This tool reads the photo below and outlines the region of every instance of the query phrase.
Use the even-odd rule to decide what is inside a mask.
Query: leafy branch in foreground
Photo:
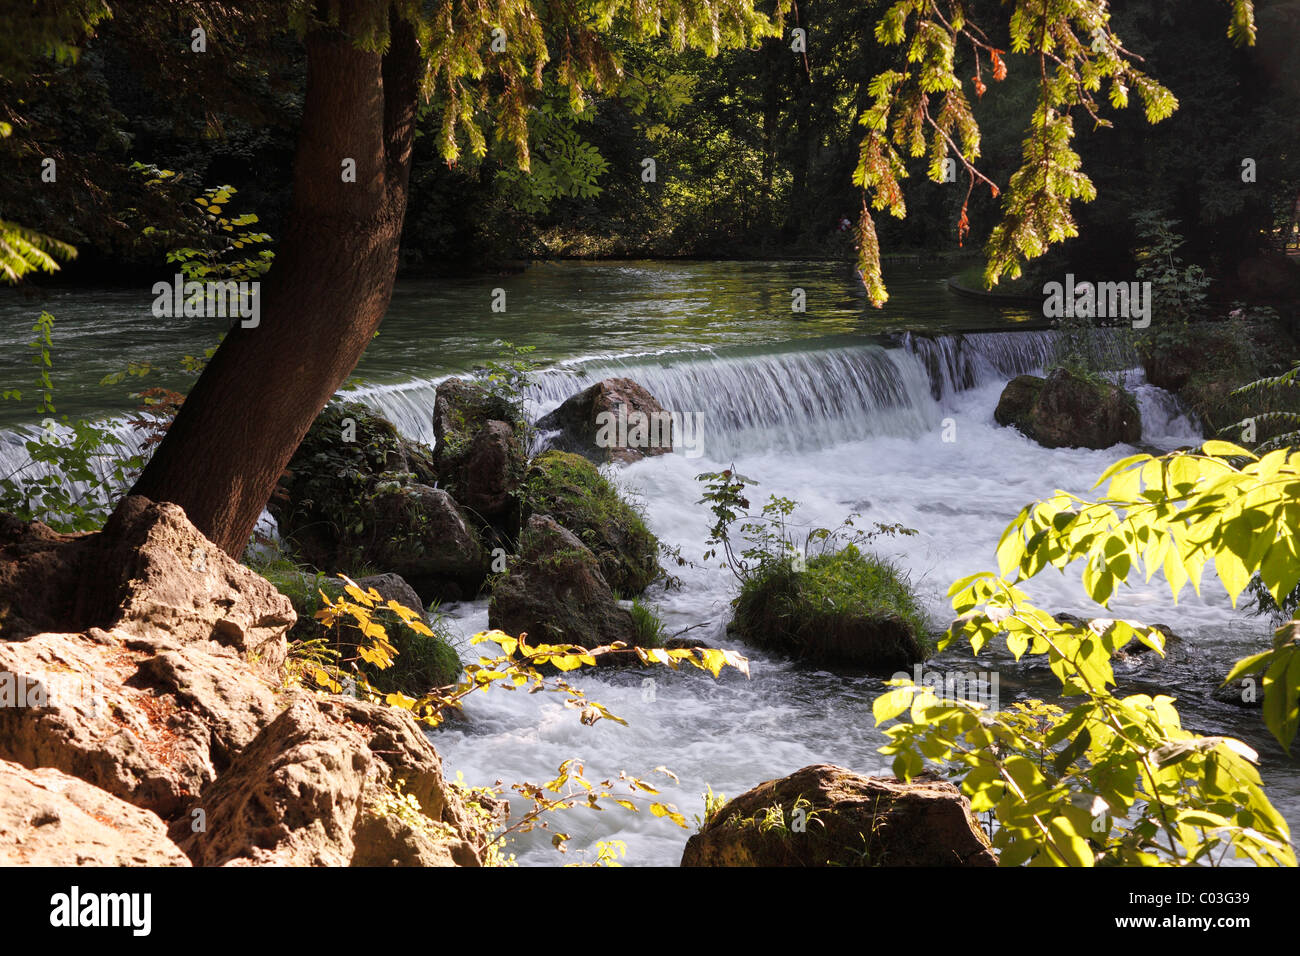
[[[1040,83],[1019,165],[1004,192],[975,165],[980,155],[981,131],[955,66],[960,53],[968,48],[975,66],[971,84],[977,98],[986,93],[985,63],[993,80],[1003,80],[1008,72],[1006,54],[970,16],[966,0],[896,0],[878,21],[874,34],[881,45],[905,47],[904,64],[876,75],[868,88],[874,101],[859,120],[867,128],[852,181],[863,190],[863,206],[857,228],[858,265],[869,299],[879,308],[888,298],[881,271],[879,243],[869,205],[901,219],[907,214],[900,181],[907,176],[905,153],[912,158],[926,157],[928,179],[942,183],[950,161],[963,166],[969,183],[956,226],[959,243],[969,230],[968,205],[977,181],[1002,200],[1002,217],[988,238],[985,282],[991,288],[1003,276],[1020,277],[1022,261],[1042,255],[1050,246],[1078,234],[1070,204],[1095,199],[1095,188],[1073,147],[1075,110],[1092,120],[1094,127],[1110,126],[1098,101],[1104,86],[1111,108],[1126,108],[1131,90],[1139,94],[1149,123],[1158,123],[1178,109],[1175,95],[1136,66],[1142,58],[1126,48],[1112,27],[1106,0],[1014,0],[1007,22],[1011,53],[1035,60]],[[1233,11],[1227,35],[1237,44],[1254,44],[1255,30],[1252,0],[1229,0]]]
[[[1183,729],[1171,697],[1115,696],[1111,657],[1135,639],[1163,654],[1164,634],[1136,622],[1103,618],[1083,623],[1061,622],[1032,604],[1017,583],[1083,559],[1082,582],[1090,597],[1105,608],[1116,588],[1138,570],[1163,571],[1175,599],[1189,582],[1199,594],[1203,571],[1209,562],[1234,603],[1255,572],[1276,600],[1300,583],[1300,460],[1284,449],[1259,457],[1226,442],[1207,442],[1200,453],[1131,456],[1112,465],[1096,484],[1108,483],[1106,496],[1094,502],[1061,491],[1022,510],[1003,535],[997,550],[1000,573],[982,572],[954,583],[949,592],[958,616],[940,648],[965,635],[976,653],[1000,636],[1013,656],[1044,655],[1066,698],[1085,698],[1068,710],[1035,702],[993,715],[977,702],[939,698],[933,690],[902,681],[874,703],[878,724],[909,711],[909,719],[887,728],[896,774],[910,777],[929,759],[952,765],[976,811],[992,810],[1000,826],[993,839],[1003,865],[1155,865],[1218,864],[1231,854],[1265,865],[1296,865],[1288,825],[1263,793],[1254,750],[1234,738],[1198,735]],[[1224,682],[1262,672],[1264,722],[1288,750],[1300,724],[1300,622],[1291,621],[1277,630],[1271,648],[1238,662]]]
[[[469,695],[495,687],[564,694],[566,706],[578,710],[584,726],[605,718],[626,726],[626,722],[559,676],[543,673],[543,666],[564,673],[586,666],[595,666],[601,658],[635,657],[642,665],[662,664],[676,669],[684,663],[718,677],[724,667],[732,667],[749,676],[748,659],[732,651],[710,648],[669,649],[629,647],[619,642],[590,650],[579,645],[529,645],[524,634],[516,638],[497,630],[475,634],[473,644],[494,643],[502,650],[497,657],[482,657],[465,668],[467,679],[453,686],[435,689],[418,699],[397,692],[384,694],[376,690],[354,661],[344,661],[318,640],[301,642],[290,649],[288,685],[312,683],[320,690],[338,694],[347,688],[358,696],[405,710],[429,726],[438,726]],[[578,807],[604,810],[603,802],[637,813],[644,802],[649,813],[685,828],[686,819],[673,805],[650,799],[659,791],[643,780],[621,771],[616,778],[593,782],[585,777],[582,762],[573,759],[562,762],[554,779],[538,784],[520,782],[509,788],[531,802],[531,807],[508,826],[503,824],[503,784],[473,788],[461,781],[454,787],[491,835],[487,857],[489,865],[510,865],[514,858],[502,855],[503,843],[512,835],[550,827],[546,814]],[[379,610],[392,611],[404,626],[428,637],[433,634],[416,612],[393,600],[385,601],[374,588],[364,590],[343,575],[344,594],[335,599],[320,591],[323,608],[314,615],[328,628],[345,622],[363,635],[356,649],[360,660],[381,669],[391,667],[398,654],[384,626],[374,617]],[[601,845],[594,865],[613,865],[624,852],[613,845]],[[563,853],[570,834],[552,831],[552,844]],[[663,766],[654,771],[677,779]]]

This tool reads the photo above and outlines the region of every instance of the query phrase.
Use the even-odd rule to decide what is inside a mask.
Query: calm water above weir
[[[957,297],[946,289],[942,272],[895,267],[886,275],[892,298],[886,310],[870,310],[845,266],[822,263],[624,263],[538,265],[519,275],[470,281],[402,283],[381,331],[356,373],[365,382],[353,391],[415,437],[431,441],[430,411],[437,381],[499,355],[496,339],[537,346],[535,357],[547,362],[530,397],[533,412],[542,413],[591,381],[615,372],[640,381],[669,409],[703,416],[703,455],[652,458],[617,471],[616,480],[643,505],[653,531],[698,563],[710,523],[695,475],[732,464],[760,482],[755,504],[776,493],[801,501],[798,520],[809,527],[837,525],[848,513],[918,529],[917,536],[875,542],[908,572],[938,631],[952,617],[944,594],[952,579],[994,566],[993,551],[1002,529],[1024,504],[1061,488],[1083,494],[1106,466],[1133,449],[1047,450],[992,421],[1000,389],[1015,374],[1041,369],[1053,352],[1051,331],[953,332],[1016,328],[1032,317]],[[826,673],[743,647],[754,675],[648,672],[583,675],[575,682],[630,723],[585,727],[555,699],[495,691],[467,704],[468,720],[433,735],[448,767],[474,784],[549,779],[562,759],[582,757],[591,779],[667,766],[681,783],[663,777],[663,793],[690,818],[702,812],[705,786],[730,795],[813,762],[831,762],[869,773],[883,769],[870,703],[883,687],[874,677]],[[1260,751],[1267,791],[1294,825],[1300,821],[1300,772],[1265,733],[1258,714],[1210,700],[1210,691],[1235,660],[1263,647],[1269,622],[1232,608],[1216,584],[1174,606],[1160,577],[1117,595],[1111,614],[1166,624],[1187,639],[1183,653],[1123,674],[1126,688],[1173,693],[1190,728],[1242,737]],[[24,388],[31,376],[22,344],[41,305],[56,314],[55,378],[61,413],[112,413],[125,410],[127,385],[72,387],[71,378],[91,382],[135,359],[166,365],[215,341],[218,329],[151,317],[149,294],[57,292],[42,303],[0,300],[0,384]],[[575,837],[568,861],[610,838],[628,842],[628,864],[676,864],[688,834],[664,820],[612,811],[571,813],[562,824]],[[735,580],[718,568],[674,568],[682,586],[648,594],[672,633],[699,624],[690,634],[709,644],[735,646],[724,634]],[[997,671],[1003,706],[1020,696],[1049,694],[1056,685],[1044,669],[986,653],[978,661],[950,652],[932,664],[943,669]],[[1128,374],[1143,411],[1143,446],[1169,450],[1196,441],[1197,433],[1166,394]],[[1044,575],[1027,590],[1045,609],[1094,614],[1075,575]],[[524,864],[562,863],[544,834],[521,838],[512,848]],[[445,608],[465,638],[486,626],[486,604],[479,601]],[[791,289],[806,290],[807,313],[791,313]],[[491,312],[492,289],[506,290],[506,313]],[[1118,332],[1107,341],[1121,359],[1127,346]],[[4,425],[31,422],[10,406]]]

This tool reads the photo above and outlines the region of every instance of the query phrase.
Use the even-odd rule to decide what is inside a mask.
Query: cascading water
[[[680,587],[654,586],[646,597],[673,633],[684,629],[704,644],[737,647],[751,658],[752,680],[727,671],[716,681],[700,672],[634,671],[575,674],[572,680],[630,724],[585,726],[558,699],[498,690],[466,701],[466,718],[432,734],[448,768],[463,772],[469,784],[549,779],[562,760],[579,756],[594,780],[626,771],[659,781],[663,795],[689,817],[702,812],[705,787],[731,795],[811,763],[830,762],[862,772],[885,771],[870,705],[883,686],[876,678],[816,671],[738,644],[725,630],[737,584],[727,571],[700,563],[710,520],[695,474],[730,465],[761,482],[750,497],[757,508],[772,493],[800,501],[796,519],[806,527],[834,527],[848,514],[918,529],[916,536],[878,539],[872,545],[906,571],[938,629],[951,615],[944,592],[953,579],[990,567],[1001,530],[1024,504],[1060,488],[1086,494],[1095,476],[1127,450],[1044,449],[992,419],[1002,384],[1015,375],[1042,370],[1055,354],[1055,332],[1020,331],[848,340],[844,338],[695,349],[653,349],[633,355],[571,357],[540,372],[528,397],[531,412],[541,414],[600,377],[624,375],[646,386],[667,409],[704,415],[702,458],[673,454],[648,459],[614,472],[615,480],[642,504],[652,531],[694,564],[670,568]],[[1159,666],[1151,686],[1178,695],[1185,722],[1198,730],[1233,733],[1260,749],[1270,797],[1295,824],[1300,803],[1300,775],[1261,730],[1258,714],[1212,702],[1207,694],[1235,660],[1261,647],[1268,623],[1233,610],[1213,585],[1175,607],[1160,579],[1119,593],[1110,613],[1169,624],[1197,651],[1187,662]],[[626,840],[629,863],[676,864],[687,834],[647,813],[577,811],[562,824],[574,836],[570,858],[588,853],[599,840]],[[1143,443],[1164,450],[1195,442],[1199,434],[1168,394],[1144,382],[1120,333],[1104,333],[1143,413]],[[432,442],[430,419],[438,377],[351,389],[344,394],[373,406],[411,438]],[[1022,694],[1050,694],[1054,685],[1031,666],[986,651],[978,663],[951,651],[934,666],[998,671],[1003,705]],[[1094,611],[1074,576],[1045,575],[1031,582],[1030,593],[1046,609],[1086,614]],[[488,625],[485,601],[443,609],[463,640],[462,657],[475,656],[467,637]],[[546,834],[521,836],[510,848],[526,865],[558,862]],[[10,433],[0,440],[0,468],[21,467],[26,452]],[[677,780],[651,772],[662,764]]]

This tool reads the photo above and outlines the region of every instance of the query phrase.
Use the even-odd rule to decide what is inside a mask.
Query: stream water
[[[499,355],[498,339],[538,347],[533,357],[546,362],[530,394],[531,411],[541,414],[589,383],[616,373],[643,383],[667,409],[702,416],[701,456],[664,455],[621,468],[615,480],[643,506],[652,531],[696,564],[671,568],[679,587],[653,586],[647,597],[673,633],[692,626],[691,636],[714,646],[736,646],[724,633],[737,583],[726,570],[699,565],[710,520],[695,475],[730,465],[760,482],[754,501],[775,494],[796,499],[800,524],[833,527],[849,514],[917,529],[916,536],[877,539],[872,545],[907,571],[938,631],[951,619],[945,591],[955,578],[993,567],[993,550],[1003,528],[1022,506],[1059,488],[1085,494],[1105,467],[1132,448],[1047,450],[992,420],[1002,386],[1014,375],[1041,369],[1052,353],[1055,333],[1029,328],[1031,315],[956,297],[932,271],[894,269],[889,307],[871,311],[846,269],[826,263],[631,263],[538,265],[521,274],[473,281],[400,284],[387,320],[356,373],[364,381],[350,390],[415,438],[432,441],[430,414],[437,382]],[[581,758],[591,780],[626,772],[659,781],[665,798],[691,817],[702,813],[705,788],[731,795],[811,763],[829,762],[867,773],[885,770],[870,704],[884,685],[874,677],[821,671],[741,646],[751,661],[751,677],[656,670],[583,674],[574,682],[629,723],[586,726],[555,697],[494,691],[466,703],[467,718],[433,734],[447,767],[473,784],[549,779],[564,759]],[[1300,768],[1268,737],[1257,712],[1214,701],[1208,694],[1234,661],[1262,647],[1270,622],[1232,607],[1216,583],[1174,605],[1162,577],[1116,594],[1110,615],[1167,624],[1187,641],[1171,658],[1121,670],[1125,688],[1174,694],[1187,727],[1239,736],[1260,751],[1267,792],[1294,825],[1300,821]],[[63,292],[42,303],[0,300],[0,383],[13,388],[29,378],[19,346],[40,306],[56,314],[55,378],[64,412],[112,414],[125,410],[124,387],[92,384],[133,358],[165,365],[212,342],[216,330],[150,316],[148,294]],[[557,825],[574,836],[568,858],[558,858],[545,832],[521,837],[509,849],[527,866],[591,858],[597,840],[624,840],[629,864],[677,864],[688,833],[661,819],[615,810],[575,810]],[[941,670],[997,672],[1002,706],[1020,697],[1050,695],[1055,685],[1044,669],[987,652],[977,661],[955,650],[930,663]],[[1199,434],[1170,397],[1127,371],[1143,412],[1143,448],[1166,450],[1194,443]],[[1073,575],[1044,574],[1027,588],[1040,605],[1056,612],[1095,613]],[[443,608],[463,639],[487,626],[485,601]],[[0,467],[13,466],[22,450],[0,435]],[[1128,346],[1120,332],[1106,339],[1122,365]],[[806,290],[807,312],[791,312],[793,288]],[[493,289],[505,289],[506,312],[491,312]],[[12,407],[0,425],[31,423]],[[83,384],[62,389],[60,373]],[[663,765],[678,778],[651,773]]]

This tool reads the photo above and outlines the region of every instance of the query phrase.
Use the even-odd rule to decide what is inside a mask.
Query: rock
[[[477,382],[461,378],[451,378],[440,383],[436,392],[433,416],[433,427],[436,440],[434,450],[435,462],[440,469],[455,470],[457,462],[467,453],[476,436],[493,420],[515,425],[520,417],[519,410],[508,398],[493,393]]]
[[[364,505],[380,487],[400,487],[407,484],[436,485],[438,476],[430,449],[401,437],[393,424],[364,405],[356,402],[332,402],[319,414],[296,451],[268,507],[279,524],[280,533],[307,562],[322,570],[344,569],[359,560],[370,515]]]
[[[0,866],[84,866],[107,867],[138,866],[188,866],[191,862],[168,837],[166,827],[156,815],[126,803],[81,780],[50,768],[31,770],[10,761],[0,760]]]
[[[830,764],[806,767],[785,778],[765,782],[727,803],[687,844],[681,866],[996,866],[996,858],[965,797],[950,783],[918,778],[907,784],[892,778],[867,778]],[[764,825],[767,810],[780,806],[785,827]],[[790,827],[795,818],[796,801],[801,801],[806,829],[802,833]]]
[[[626,598],[641,594],[662,572],[657,559],[659,542],[649,530],[640,514],[623,499],[613,485],[590,461],[576,454],[552,450],[539,455],[530,467],[525,485],[525,501],[528,512],[549,515],[578,538],[597,558],[603,576],[611,588]]]
[[[283,635],[296,618],[288,601],[259,576],[232,561],[191,526],[180,508],[135,497],[124,500],[99,534],[57,536],[42,525],[5,522],[0,555],[0,603],[11,610],[0,645],[0,695],[7,684],[14,697],[0,711],[0,757],[31,767],[50,767],[78,777],[126,801],[166,816],[188,802],[275,713],[271,686],[286,654]],[[85,630],[28,634],[33,625],[71,625]]]
[[[0,762],[0,820],[0,861],[182,864],[179,847],[197,862],[479,864],[487,846],[482,827],[443,779],[439,758],[409,714],[391,707],[297,692],[282,694],[283,632],[295,620],[286,599],[199,536],[179,508],[130,497],[97,535],[58,536],[42,525],[0,520],[0,598],[21,640],[6,630],[0,644]],[[14,805],[45,806],[36,787],[75,777],[75,793],[35,821],[15,816]],[[107,623],[74,632],[22,633],[63,615],[63,621]],[[120,825],[120,840],[90,829],[79,814]],[[27,832],[69,820],[70,832]],[[44,572],[50,591],[26,593]],[[212,809],[225,833],[213,833]]]
[[[421,621],[427,626],[430,622],[427,611],[421,598],[404,578],[394,572],[356,578],[356,584],[364,590],[374,589],[384,602],[392,600],[417,613]]]
[[[514,428],[502,421],[491,420],[476,434],[463,458],[447,477],[460,504],[486,520],[502,518],[516,511],[515,493],[526,470],[526,454]]]
[[[0,757],[31,767],[52,767],[82,779],[126,801],[167,817],[185,806],[273,716],[277,707],[269,685],[232,651],[210,642],[182,645],[94,629],[86,634],[41,634],[20,642],[0,642],[0,671],[22,691],[9,706],[0,707]]]
[[[366,509],[366,531],[358,543],[360,560],[400,575],[413,587],[424,603],[436,600],[458,600],[474,596],[487,574],[489,561],[476,531],[466,514],[447,491],[419,484],[409,484],[380,494],[370,501]]]
[[[292,605],[263,578],[226,556],[191,525],[180,507],[135,496],[124,499],[99,533],[61,536],[37,521],[25,524],[8,517],[0,518],[0,639],[15,640],[43,631],[81,632],[96,627],[141,637],[164,637],[178,643],[210,639],[246,655],[254,655],[272,668],[284,660],[285,634],[295,621]]]
[[[508,572],[496,581],[489,606],[489,626],[515,636],[526,633],[532,643],[574,643],[590,648],[618,641],[636,645],[636,632],[630,612],[619,606],[590,549],[548,515],[533,515],[520,537],[520,554],[508,566]]]
[[[1003,426],[1014,425],[1027,436],[1047,448],[1078,447],[1102,449],[1121,443],[1134,444],[1141,439],[1141,421],[1135,398],[1119,386],[1104,382],[1087,380],[1059,366],[1045,380],[1030,376],[1021,376],[1007,384],[995,412],[995,420]]]
[[[458,502],[486,521],[507,521],[515,515],[516,505],[514,494],[524,476],[527,455],[521,438],[523,427],[521,410],[503,396],[493,394],[480,384],[464,379],[449,379],[438,386],[432,423],[436,438],[434,456],[441,475]]]
[[[787,566],[774,566],[742,587],[729,629],[750,642],[825,666],[845,668],[883,675],[909,669],[927,655],[921,641],[926,618],[910,589],[894,567],[881,559],[862,554],[851,544],[839,552],[821,554],[808,561],[803,572]]]
[[[1008,382],[1000,396],[999,401],[994,413],[995,421],[1002,426],[1011,426],[1028,420],[1032,410],[1045,383],[1045,379],[1031,375],[1021,375]]]
[[[670,453],[674,444],[671,417],[645,388],[629,378],[607,378],[571,397],[536,423],[539,430],[559,430],[559,434],[549,439],[552,447],[582,455],[597,463],[611,462],[630,463],[646,457]],[[618,425],[621,418],[626,422],[625,426]]]
[[[482,861],[484,840],[442,778],[440,761],[409,715],[357,701],[322,702],[304,693],[258,735],[219,779],[204,792],[188,814],[172,826],[172,834],[196,865],[476,865]],[[402,791],[414,794],[421,810],[396,813],[392,802],[400,779]],[[196,832],[186,821],[201,809],[204,826]]]

